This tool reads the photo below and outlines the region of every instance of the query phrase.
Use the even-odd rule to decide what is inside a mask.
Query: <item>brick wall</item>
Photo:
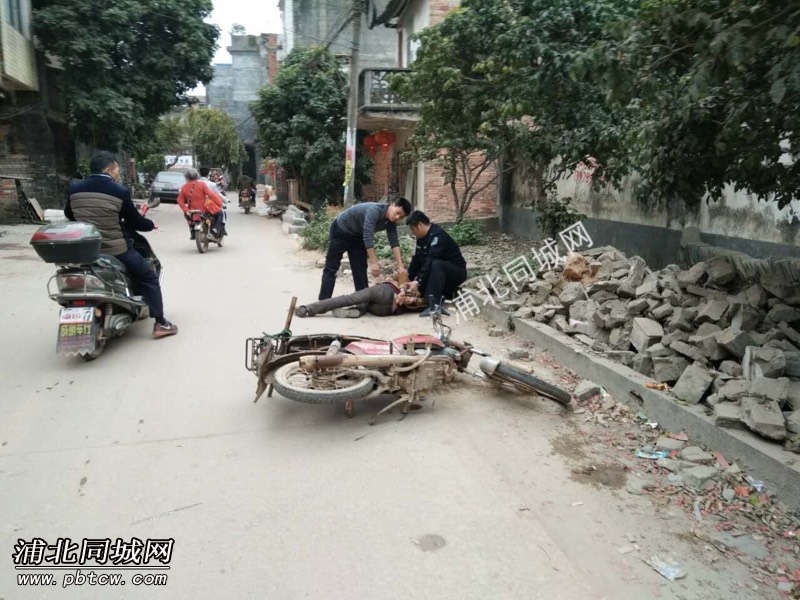
[[[444,19],[446,15],[460,5],[460,0],[430,0],[430,26],[436,25]]]
[[[267,66],[268,82],[273,85],[280,66],[278,56],[278,46],[279,48],[278,34],[263,34],[265,40],[267,51]]]
[[[35,198],[43,208],[62,208],[66,182],[57,173],[53,135],[48,122],[40,107],[18,106],[18,110],[30,109],[5,122],[9,126],[6,135],[2,137],[2,132],[5,128],[0,127],[0,175],[22,178],[23,188],[27,196]]]
[[[425,193],[424,210],[431,219],[440,221],[453,220],[456,216],[455,202],[450,185],[445,182],[444,171],[433,163],[425,163]],[[497,216],[497,181],[491,183],[474,198],[465,216],[471,218]],[[475,187],[481,187],[490,181],[495,175],[494,166],[489,166],[477,181]],[[457,185],[459,191],[463,189],[463,182]]]

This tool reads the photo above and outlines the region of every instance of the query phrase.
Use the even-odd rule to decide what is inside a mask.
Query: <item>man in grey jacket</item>
[[[359,203],[341,212],[331,225],[328,247],[318,300],[325,300],[332,297],[336,279],[343,255],[347,252],[356,291],[368,288],[367,263],[368,259],[373,277],[377,279],[380,275],[380,268],[374,248],[374,232],[386,231],[399,272],[405,272],[402,260],[397,233],[396,224],[411,213],[411,203],[403,197],[390,204],[367,202]]]

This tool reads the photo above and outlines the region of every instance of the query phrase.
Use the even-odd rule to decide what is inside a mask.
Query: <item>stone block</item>
[[[715,460],[714,456],[697,446],[690,446],[683,449],[679,455],[681,460],[699,464],[710,464]]]
[[[612,330],[609,337],[609,342],[611,346],[617,350],[626,351],[630,346],[630,332],[626,331],[624,327],[617,327]]]
[[[689,468],[692,468],[698,466],[694,463],[690,463],[685,461],[666,458],[661,458],[656,461],[657,466],[668,470],[674,473],[677,473]]]
[[[728,351],[717,342],[717,333],[714,333],[703,336],[693,336],[691,340],[702,354],[709,360],[713,362],[718,362],[728,357],[729,355]]]
[[[785,419],[786,426],[789,432],[796,434],[800,434],[800,410],[786,414]]]
[[[707,360],[703,353],[696,347],[685,342],[679,341],[675,341],[670,344],[670,348],[679,354],[687,357],[692,360],[703,364],[707,364]]]
[[[686,317],[684,308],[680,307],[675,307],[668,321],[666,328],[668,332],[673,332],[678,330],[687,332],[692,330],[693,326]]]
[[[647,354],[652,357],[666,357],[675,356],[678,354],[670,348],[662,343],[654,344],[646,350]]]
[[[673,342],[680,341],[684,342],[688,341],[689,337],[688,333],[680,330],[676,330],[667,334],[662,337],[661,343],[667,346],[673,343]]]
[[[591,294],[590,298],[599,304],[603,304],[610,301],[618,299],[618,296],[612,292],[604,290],[600,290]]]
[[[520,360],[529,359],[531,355],[529,350],[524,348],[515,348],[508,351],[509,358],[513,360]]]
[[[617,306],[612,309],[605,319],[605,325],[609,328],[613,328],[627,325],[630,320],[631,320],[632,316],[626,308]]]
[[[745,351],[742,363],[743,372],[745,379],[754,380],[760,377],[776,378],[783,374],[786,366],[786,360],[783,351],[773,348],[759,348],[755,346],[748,346]]]
[[[521,319],[530,319],[533,317],[534,313],[533,309],[529,307],[520,308],[512,314],[513,317]]]
[[[491,337],[502,337],[506,332],[505,330],[499,327],[493,327],[488,330],[488,335]]]
[[[652,314],[654,318],[660,321],[664,319],[673,313],[674,308],[670,303],[662,304],[652,311]]]
[[[643,283],[637,287],[635,291],[636,297],[654,296],[658,295],[658,290],[657,281],[649,281]]]
[[[515,300],[508,300],[504,301],[500,301],[499,304],[500,308],[507,312],[513,312],[517,310],[522,307],[522,302]]]
[[[775,323],[785,322],[791,325],[800,322],[800,311],[793,307],[780,303],[772,307],[769,311],[767,315],[768,318]]]
[[[646,272],[647,265],[643,258],[634,255],[629,261],[629,269],[627,274],[626,283],[634,288],[636,288],[642,285]]]
[[[616,294],[621,298],[634,298],[636,294],[635,293],[635,288],[626,281],[623,281],[616,290]]]
[[[753,346],[753,339],[751,334],[732,327],[731,327],[718,334],[716,340],[719,344],[734,356],[741,359],[744,355],[748,346]]]
[[[633,327],[631,335],[631,342],[638,351],[642,352],[652,345],[658,342],[662,338],[664,333],[661,325],[657,322],[650,319],[638,317],[633,320]]]
[[[696,466],[691,468],[683,470],[681,473],[684,486],[691,489],[702,490],[712,487],[717,476],[718,472],[713,466]]]
[[[720,363],[719,370],[724,373],[733,377],[742,377],[743,372],[740,364],[731,360],[727,360]]]
[[[653,378],[659,382],[668,383],[672,383],[678,380],[683,372],[688,366],[688,361],[682,357],[655,357],[653,360]]]
[[[758,284],[753,284],[743,291],[746,302],[752,307],[757,308],[762,308],[766,306],[768,298],[766,291]]]
[[[628,367],[632,367],[633,363],[633,359],[637,354],[631,351],[613,350],[606,350],[605,354],[608,358],[616,361]]]
[[[706,272],[710,282],[716,285],[725,285],[733,281],[736,276],[736,271],[729,261],[722,257],[716,257],[706,262]]]
[[[637,354],[633,357],[632,366],[634,370],[647,377],[652,376],[653,368],[653,358],[645,354]]]
[[[790,381],[788,389],[787,398],[787,405],[788,409],[792,411],[796,411],[800,410],[800,382]]]
[[[662,450],[680,450],[685,446],[685,442],[681,440],[677,440],[665,435],[660,437],[659,438],[656,443],[656,448]]]
[[[743,421],[748,428],[762,436],[777,441],[783,441],[787,435],[787,430],[784,417],[777,402],[771,401],[762,401],[756,398],[746,397],[741,399],[740,404],[743,415]]]
[[[706,297],[710,295],[710,291],[704,288],[700,287],[696,285],[688,285],[686,288],[686,292],[694,296],[701,297]]]
[[[678,398],[692,404],[696,404],[700,402],[713,382],[714,378],[706,369],[698,365],[694,364],[687,366],[680,376],[671,392]]]
[[[682,306],[683,300],[683,296],[669,289],[664,291],[661,295],[663,300],[664,300],[672,306],[674,307],[678,307]]]
[[[553,289],[553,284],[538,280],[530,284],[531,298],[531,304],[540,305],[546,301]]]
[[[711,299],[702,306],[695,320],[696,323],[703,323],[710,322],[715,323],[720,320],[730,305],[727,300],[719,299]]]
[[[719,396],[725,400],[737,402],[740,398],[745,397],[749,394],[750,382],[742,379],[733,379],[724,383],[719,390]]]
[[[761,322],[763,318],[762,312],[755,308],[747,304],[738,304],[730,325],[735,329],[747,332],[756,328]]]
[[[788,378],[780,378],[776,379],[764,378],[759,378],[749,381],[748,396],[775,401],[781,405],[788,400],[790,382]]]
[[[717,426],[732,428],[744,428],[742,411],[738,403],[728,402],[720,402],[715,404],[713,410],[714,421]]]
[[[586,401],[602,393],[601,387],[595,383],[589,380],[582,380],[575,389],[574,394],[580,401]]]
[[[577,300],[586,299],[586,293],[581,283],[577,282],[570,282],[565,287],[558,298],[563,305],[568,306],[577,301]]]
[[[636,315],[640,314],[645,311],[648,307],[647,300],[643,298],[637,298],[637,299],[629,301],[626,307],[631,315]]]
[[[686,287],[690,285],[697,285],[707,277],[705,263],[701,262],[694,265],[688,270],[679,272],[676,277],[678,282],[682,287]]]
[[[549,326],[563,333],[571,333],[572,330],[566,318],[562,315],[556,315],[549,321]]]

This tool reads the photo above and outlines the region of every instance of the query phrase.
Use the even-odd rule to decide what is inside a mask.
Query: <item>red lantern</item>
[[[369,135],[364,138],[363,142],[369,156],[374,158],[377,146],[377,143],[374,135]]]
[[[381,146],[387,147],[391,145],[395,142],[395,134],[389,131],[380,131],[374,134],[374,138],[377,144]]]

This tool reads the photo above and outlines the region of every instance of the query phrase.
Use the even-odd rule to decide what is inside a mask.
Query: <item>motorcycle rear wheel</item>
[[[571,400],[571,395],[566,391],[522,371],[508,365],[501,363],[490,377],[496,380],[513,385],[522,391],[533,392],[553,400],[565,406],[570,404]]]
[[[311,374],[304,371],[296,361],[280,367],[275,373],[273,384],[275,390],[285,398],[299,402],[318,404],[325,404],[342,403],[363,398],[373,390],[373,379],[366,375],[360,375],[357,370],[349,369],[329,369]]]

